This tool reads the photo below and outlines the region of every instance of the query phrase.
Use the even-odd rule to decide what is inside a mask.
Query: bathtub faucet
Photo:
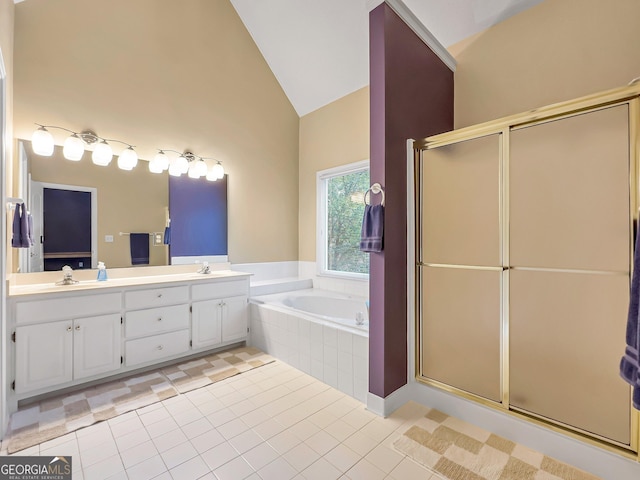
[[[355,317],[356,324],[360,326],[364,324],[364,316],[362,312],[357,312],[356,315],[356,319]]]

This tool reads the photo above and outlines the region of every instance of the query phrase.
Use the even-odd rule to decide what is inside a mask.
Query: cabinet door
[[[72,380],[72,364],[73,330],[71,321],[61,321],[52,323],[17,327],[16,332],[16,393],[22,393],[32,391],[47,387],[65,383]]]
[[[192,344],[193,348],[198,348],[215,345],[221,343],[222,339],[221,326],[222,328],[222,312],[221,305],[222,301],[221,299],[196,302],[192,303]]]
[[[116,370],[121,366],[121,318],[119,314],[84,318],[74,320],[73,348],[74,352],[73,365],[73,372],[74,380]]]
[[[221,307],[223,312],[222,319],[222,341],[227,342],[237,340],[244,340],[247,336],[247,297],[242,296],[238,297],[233,297],[223,300]]]

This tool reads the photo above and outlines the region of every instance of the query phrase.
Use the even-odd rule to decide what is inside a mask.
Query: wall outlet
[[[156,246],[163,246],[164,244],[164,237],[162,232],[154,232],[152,237],[153,239],[153,245]]]
[[[108,243],[112,243],[114,242],[114,238],[113,235],[105,235],[105,242]]]

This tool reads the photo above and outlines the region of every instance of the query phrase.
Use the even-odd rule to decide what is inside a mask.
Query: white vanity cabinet
[[[192,286],[192,340],[194,349],[221,344],[225,344],[245,339],[247,335],[248,319],[247,311],[248,289],[248,281],[244,279],[231,281],[201,284]]]
[[[228,271],[207,276],[186,275],[182,278],[153,277],[113,280],[69,287],[34,285],[33,289],[14,289],[9,296],[9,326],[11,333],[9,368],[14,374],[14,391],[10,409],[15,410],[19,400],[115,375],[124,375],[133,371],[244,341],[247,337],[249,281],[249,274]]]
[[[120,313],[121,303],[119,294],[107,294],[37,300],[15,304],[16,317],[15,340],[15,389],[18,394],[41,390],[53,386],[118,370],[121,365],[121,318]],[[55,321],[44,322],[45,317]]]
[[[125,304],[126,312],[124,317],[125,331],[125,366],[141,365],[156,362],[188,352],[190,348],[189,315],[189,286],[166,287],[129,291],[125,291]]]

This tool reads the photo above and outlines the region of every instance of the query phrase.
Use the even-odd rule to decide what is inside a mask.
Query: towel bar
[[[384,206],[385,204],[385,195],[384,190],[382,187],[379,183],[375,183],[370,186],[370,188],[365,192],[364,197],[364,202],[367,206],[371,203],[367,201],[367,195],[371,193],[376,194],[382,194],[381,205]]]
[[[8,197],[6,198],[7,206],[8,210],[13,210],[17,204],[21,203],[25,203],[23,199],[22,198],[14,197]]]

